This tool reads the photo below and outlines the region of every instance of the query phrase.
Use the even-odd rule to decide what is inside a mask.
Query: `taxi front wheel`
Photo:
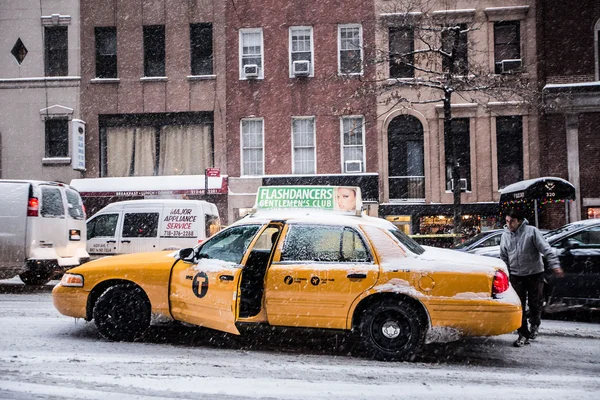
[[[151,313],[150,307],[141,289],[131,285],[122,284],[110,287],[99,297],[94,306],[93,313],[95,324],[100,334],[105,338],[114,341],[133,341],[140,338],[150,325]]]
[[[384,361],[397,361],[409,359],[418,352],[424,342],[426,330],[422,325],[418,311],[411,305],[400,300],[388,300],[372,305],[365,310],[359,328],[362,343],[368,355],[376,359]]]

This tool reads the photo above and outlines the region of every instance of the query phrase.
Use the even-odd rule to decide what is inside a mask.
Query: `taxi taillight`
[[[37,217],[39,213],[39,202],[38,198],[34,197],[30,197],[28,201],[28,205],[27,216]]]
[[[505,292],[509,287],[509,279],[506,273],[501,270],[497,270],[493,279],[492,288],[492,296]]]

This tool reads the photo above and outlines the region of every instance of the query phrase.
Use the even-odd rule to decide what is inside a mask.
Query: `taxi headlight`
[[[62,278],[60,283],[62,286],[69,287],[83,287],[84,285],[84,277],[81,275],[77,274],[65,273]]]

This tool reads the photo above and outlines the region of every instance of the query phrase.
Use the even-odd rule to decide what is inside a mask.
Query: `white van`
[[[67,184],[41,181],[9,180],[0,180],[0,280],[18,275],[25,284],[32,285],[45,284],[52,278],[55,272],[62,272],[88,260],[89,256],[86,250],[86,233],[85,212],[81,198],[78,192]]]
[[[198,200],[183,200],[158,199],[154,200],[133,200],[117,202],[111,204],[102,209],[87,221],[87,247],[89,254],[93,257],[128,253],[143,252],[192,247],[209,237],[221,229],[219,214],[215,204]]]

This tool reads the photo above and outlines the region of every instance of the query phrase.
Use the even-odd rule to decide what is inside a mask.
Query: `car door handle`
[[[222,281],[233,281],[234,277],[231,275],[220,275],[219,278]]]
[[[121,243],[131,243],[131,240],[121,240]]]
[[[118,241],[114,240],[107,240],[106,244],[107,243],[115,243]]]
[[[367,278],[367,274],[363,273],[351,273],[347,275],[347,278],[354,279],[363,279]]]

